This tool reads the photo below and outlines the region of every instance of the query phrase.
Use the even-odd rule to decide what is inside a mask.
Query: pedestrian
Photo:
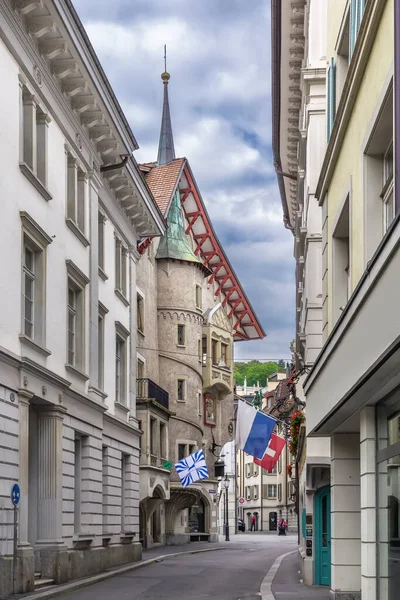
[[[256,529],[256,518],[254,514],[253,515],[251,519],[251,531],[255,531]]]
[[[286,535],[286,531],[287,527],[286,521],[282,518],[281,518],[278,523],[278,535]]]

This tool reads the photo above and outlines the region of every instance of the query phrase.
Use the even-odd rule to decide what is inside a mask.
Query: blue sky
[[[289,345],[294,335],[294,267],[292,234],[283,227],[281,206],[273,166],[271,146],[270,26],[269,3],[264,0],[113,0],[75,0],[74,4],[127,117],[140,147],[135,156],[138,161],[156,160],[162,105],[163,46],[167,43],[167,68],[171,75],[169,94],[176,155],[188,158],[219,238],[267,334],[267,338],[260,341],[235,344],[236,358],[286,358],[290,356]]]

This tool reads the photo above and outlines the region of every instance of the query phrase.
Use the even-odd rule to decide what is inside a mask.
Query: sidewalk
[[[285,558],[282,562],[272,584],[272,591],[276,600],[307,600],[311,599],[318,600],[330,600],[330,589],[324,586],[315,586],[311,587],[300,583],[299,562],[297,552]]]

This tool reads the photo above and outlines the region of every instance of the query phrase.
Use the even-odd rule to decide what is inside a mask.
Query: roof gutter
[[[394,185],[395,191],[395,210],[398,215],[400,211],[400,0],[395,0],[394,3],[394,106],[394,114],[395,120],[394,125],[395,155],[394,153],[395,169]]]
[[[283,220],[285,228],[294,231],[294,226],[291,224],[286,194],[284,179],[285,173],[283,174],[280,153],[280,128],[281,106],[281,15],[282,7],[281,0],[271,0],[271,28],[272,86],[272,145],[274,162],[274,166],[277,176],[283,211]],[[289,175],[292,178],[297,178],[295,176]]]

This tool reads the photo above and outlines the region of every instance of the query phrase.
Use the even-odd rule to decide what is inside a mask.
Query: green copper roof
[[[168,213],[167,222],[167,229],[166,233],[161,239],[156,255],[156,259],[172,259],[195,263],[199,264],[204,270],[208,270],[203,264],[201,260],[195,255],[189,243],[185,230],[180,199],[180,193],[178,189],[175,194]]]

